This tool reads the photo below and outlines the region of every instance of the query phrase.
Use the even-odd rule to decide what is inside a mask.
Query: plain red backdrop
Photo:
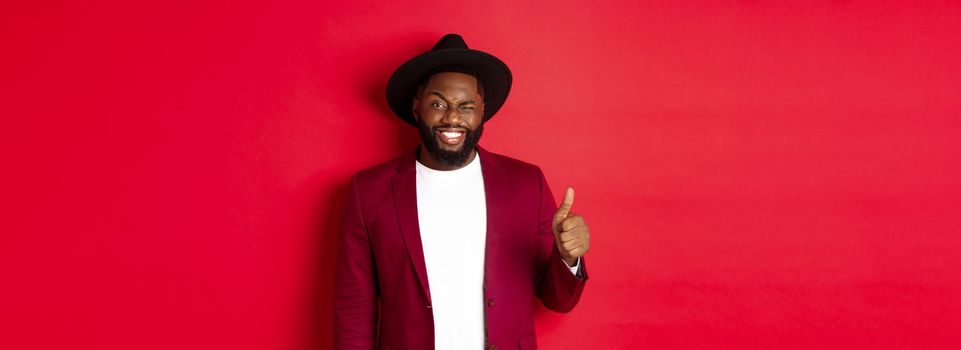
[[[538,313],[539,342],[545,349],[865,348],[951,348],[961,342],[961,6],[957,2],[817,1],[798,6],[775,1],[662,2],[370,1],[238,2],[22,1],[0,5],[0,152],[2,164],[0,244],[0,349],[321,349],[331,347],[331,297],[336,221],[350,174],[413,149],[415,132],[390,115],[382,94],[388,76],[401,62],[429,48],[445,32],[463,33],[470,46],[496,54],[512,67],[516,84],[504,108],[488,125],[482,144],[490,150],[540,164],[559,198],[565,185],[577,188],[576,208],[592,225],[591,281],[579,306],[571,314]]]

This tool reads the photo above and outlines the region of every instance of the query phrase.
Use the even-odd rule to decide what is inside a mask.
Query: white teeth
[[[461,136],[463,134],[460,132],[442,132],[443,135],[449,138],[453,138]]]

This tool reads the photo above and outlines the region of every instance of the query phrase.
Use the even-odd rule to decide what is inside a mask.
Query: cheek
[[[484,116],[483,110],[478,109],[480,110],[475,110],[475,112],[470,116],[470,120],[467,122],[472,126],[472,130],[477,128],[482,124],[483,120],[483,114]]]
[[[419,111],[420,116],[418,117],[428,123],[434,123],[439,120],[443,118],[443,112],[430,108],[420,108]]]

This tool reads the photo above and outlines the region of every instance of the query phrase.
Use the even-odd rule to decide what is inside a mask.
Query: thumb
[[[554,217],[554,221],[555,227],[561,221],[567,218],[571,210],[573,204],[574,196],[574,189],[569,186],[566,190],[564,197],[560,206],[555,213]]]

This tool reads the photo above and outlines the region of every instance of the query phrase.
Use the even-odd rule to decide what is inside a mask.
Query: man
[[[415,152],[359,172],[352,178],[339,241],[335,293],[335,341],[337,349],[536,349],[533,302],[536,295],[548,309],[567,313],[577,304],[588,276],[583,255],[589,250],[589,230],[583,218],[570,212],[574,193],[569,187],[558,209],[540,168],[477,147],[484,125],[504,103],[511,86],[511,74],[504,62],[489,54],[469,48],[460,36],[448,33],[431,50],[408,61],[395,71],[387,85],[387,100],[395,114],[418,129],[423,143]]]

